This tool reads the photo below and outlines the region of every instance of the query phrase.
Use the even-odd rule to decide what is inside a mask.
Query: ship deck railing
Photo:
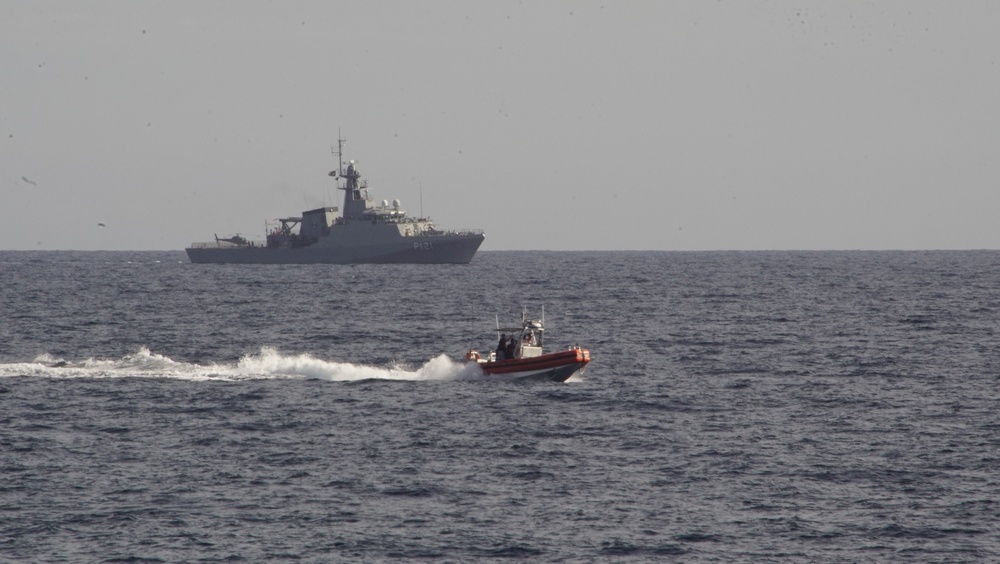
[[[480,235],[484,233],[484,229],[450,229],[448,230],[425,230],[418,233],[419,235],[430,236],[461,235]]]
[[[246,244],[242,245],[234,243],[221,241],[217,242],[214,241],[210,242],[196,242],[191,244],[190,248],[203,249],[217,249],[254,248],[266,247],[266,242],[260,241],[250,241]]]

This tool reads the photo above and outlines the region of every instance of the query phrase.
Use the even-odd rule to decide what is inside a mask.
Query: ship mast
[[[337,179],[337,187],[340,189],[344,189],[340,185],[339,181],[344,175],[342,152],[343,145],[348,141],[342,137],[339,128],[338,130],[337,150],[333,153],[338,156],[338,167],[335,171],[330,171],[328,175]]]
[[[342,149],[347,140],[342,138],[338,128],[338,143],[337,147],[338,169],[328,174],[337,178],[337,188],[345,191],[344,202],[342,217],[346,219],[360,219],[367,206],[366,202],[367,194],[361,192],[368,187],[359,182],[361,175],[355,165],[355,161],[351,160],[346,170],[344,170]],[[344,178],[345,184],[341,186],[339,180]]]
[[[338,159],[338,174],[342,175],[343,173],[342,146],[345,145],[347,140],[341,137],[341,133],[338,127],[338,147],[337,151]],[[339,180],[338,183],[339,186]]]

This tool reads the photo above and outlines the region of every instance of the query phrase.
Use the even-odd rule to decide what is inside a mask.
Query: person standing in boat
[[[533,331],[528,331],[530,332],[525,333],[523,340],[524,345],[533,346],[536,344],[535,340],[535,336]]]
[[[496,349],[496,359],[499,361],[506,359],[507,343],[507,338],[506,334],[502,334],[499,341],[498,345]]]

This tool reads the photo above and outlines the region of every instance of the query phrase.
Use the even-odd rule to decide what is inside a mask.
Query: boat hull
[[[370,263],[393,264],[467,264],[471,261],[484,239],[482,233],[463,235],[442,235],[430,237],[407,237],[403,241],[364,245],[317,245],[296,248],[284,247],[213,246],[193,247],[185,249],[191,262],[201,264],[351,264]]]
[[[546,354],[535,357],[499,361],[485,362],[481,361],[477,363],[484,374],[507,380],[564,382],[574,375],[583,371],[590,360],[589,350],[577,348],[559,352]]]

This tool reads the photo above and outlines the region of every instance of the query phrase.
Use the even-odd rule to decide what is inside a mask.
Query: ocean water
[[[469,266],[194,266],[179,252],[0,252],[0,562],[300,562],[463,561],[632,562],[943,562],[1000,560],[1000,251],[940,252],[481,252]],[[469,347],[493,347],[496,325],[545,308],[547,345],[588,347],[594,359],[584,374],[565,383],[491,382],[461,360]]]

